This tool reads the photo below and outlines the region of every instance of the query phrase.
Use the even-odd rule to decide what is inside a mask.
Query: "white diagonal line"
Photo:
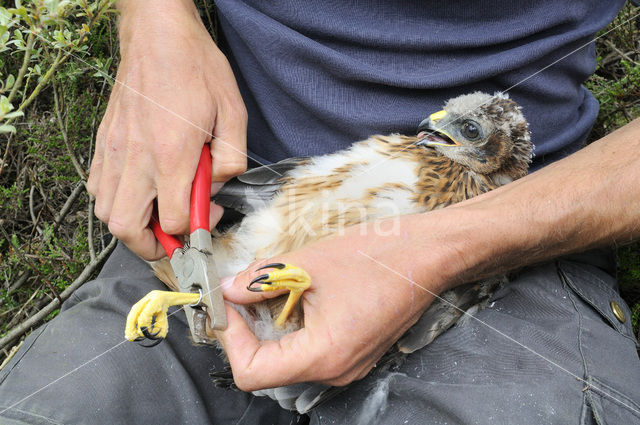
[[[640,415],[640,411],[620,400],[608,392],[597,386],[592,384],[547,357],[515,339],[509,335],[464,310],[423,286],[419,284],[410,278],[405,276],[401,273],[365,253],[359,250],[357,252],[367,258],[389,271],[405,280],[413,285],[418,287],[441,301],[457,310],[466,316],[478,322],[512,342],[523,348],[557,368],[587,385],[599,391],[603,394],[631,410]]]
[[[68,376],[74,373],[80,369],[93,362],[99,358],[110,352],[124,343],[124,342],[128,342],[126,339],[109,348],[103,352],[95,356],[89,360],[76,367],[37,390],[11,405],[0,411],[0,415],[13,408],[19,404],[30,398],[54,384],[58,382]]]

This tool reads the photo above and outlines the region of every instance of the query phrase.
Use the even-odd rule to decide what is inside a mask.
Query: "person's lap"
[[[429,347],[411,355],[397,371],[374,372],[310,413],[310,423],[480,423],[577,423],[590,423],[591,408],[607,422],[631,423],[640,421],[640,366],[630,328],[629,311],[613,289],[613,279],[598,268],[562,261],[563,279],[554,264],[528,269],[495,296],[490,306],[436,339]],[[124,322],[130,306],[150,290],[162,287],[151,274],[147,265],[120,245],[96,280],[85,285],[66,303],[59,317],[32,333],[9,364],[0,373],[0,422],[5,423],[144,423],[287,424],[305,420],[278,407],[275,401],[213,386],[208,373],[225,365],[215,348],[193,346],[189,340],[183,313],[171,316],[169,338],[155,348],[145,348],[124,340]],[[628,319],[621,325],[608,306],[613,299],[624,307]],[[597,308],[582,301],[590,298]]]
[[[208,374],[225,366],[218,350],[212,347],[194,346],[189,339],[184,314],[178,313],[170,317],[170,331],[167,339],[156,347],[146,348],[124,339],[124,325],[129,308],[150,290],[163,288],[161,283],[152,275],[149,266],[119,244],[97,279],[84,285],[68,300],[59,316],[30,335],[14,358],[0,373],[0,411],[12,407],[0,415],[3,425],[10,417],[31,423],[145,424],[272,423],[295,423],[296,415],[278,408],[274,401],[237,391],[215,388]]]
[[[598,268],[578,261],[561,261],[523,270],[512,282],[495,294],[488,306],[437,338],[430,346],[410,356],[398,370],[371,375],[354,385],[338,399],[332,400],[312,412],[311,423],[406,424],[522,424],[595,423],[594,412],[600,419],[599,423],[640,423],[640,364],[630,323],[630,312],[614,288],[615,279]],[[626,316],[624,325],[617,320],[610,307],[611,300],[620,303]],[[575,259],[591,261],[588,254]]]

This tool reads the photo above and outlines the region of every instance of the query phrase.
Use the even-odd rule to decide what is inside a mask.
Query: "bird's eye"
[[[474,140],[478,138],[480,135],[479,125],[476,123],[472,121],[467,121],[463,124],[462,131],[463,136],[470,140]]]

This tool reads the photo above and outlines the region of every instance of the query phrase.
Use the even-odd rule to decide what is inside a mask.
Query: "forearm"
[[[449,228],[445,243],[450,246],[448,251],[459,256],[456,261],[446,261],[444,266],[448,284],[452,285],[574,252],[594,247],[624,243],[640,237],[640,192],[638,188],[640,174],[640,118],[623,128],[592,144],[573,155],[513,183],[438,213],[442,216],[443,225]],[[420,221],[431,228],[431,219]]]

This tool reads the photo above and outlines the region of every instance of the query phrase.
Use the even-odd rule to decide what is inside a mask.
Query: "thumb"
[[[318,341],[310,341],[304,328],[285,336],[279,341],[259,341],[251,331],[245,321],[235,309],[227,304],[226,309],[228,320],[228,328],[224,331],[217,331],[216,336],[221,343],[228,357],[233,373],[234,380],[237,386],[244,391],[250,391],[264,388],[268,388],[300,382],[303,375],[310,369],[310,365],[316,360],[317,347],[312,344]]]

